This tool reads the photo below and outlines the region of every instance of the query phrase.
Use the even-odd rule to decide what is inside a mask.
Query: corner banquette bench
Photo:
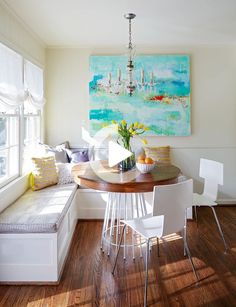
[[[28,184],[28,176],[24,176],[0,190],[0,283],[13,283],[17,284],[24,283],[28,284],[33,283],[39,284],[43,283],[50,284],[58,283],[60,279],[75,227],[78,219],[103,219],[107,197],[107,193],[79,187],[75,184],[56,185],[37,191],[30,191]],[[146,193],[145,197],[146,201],[151,205],[152,199],[152,193]]]

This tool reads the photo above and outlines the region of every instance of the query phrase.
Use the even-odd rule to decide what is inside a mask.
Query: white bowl
[[[153,168],[154,170],[155,164],[156,163],[151,164],[147,164],[137,163],[136,161],[136,168],[142,173],[149,173]]]

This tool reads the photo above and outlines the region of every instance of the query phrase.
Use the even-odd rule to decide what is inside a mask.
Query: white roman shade
[[[24,83],[25,85],[26,99],[27,103],[31,104],[34,108],[38,109],[42,109],[45,103],[44,93],[43,82],[43,71],[41,68],[26,60],[25,63]]]
[[[0,111],[6,109],[15,109],[21,105],[24,101],[25,97],[25,93],[23,83],[23,58],[17,53],[0,43]]]

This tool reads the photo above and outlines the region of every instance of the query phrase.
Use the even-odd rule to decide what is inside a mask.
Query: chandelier
[[[117,77],[114,77],[114,73],[112,71],[108,72],[108,78],[103,82],[99,82],[98,86],[101,90],[111,94],[120,95],[125,95],[128,93],[129,96],[133,96],[134,93],[143,93],[152,92],[157,84],[156,78],[152,70],[149,75],[145,74],[144,68],[141,68],[140,72],[136,73],[136,77],[135,74],[134,59],[135,53],[135,49],[132,43],[132,34],[131,21],[137,16],[133,13],[128,13],[124,15],[124,18],[128,20],[128,29],[129,39],[127,49],[127,55],[128,59],[126,67],[127,71],[126,77],[122,75],[122,71],[121,67],[118,67],[117,72]]]
[[[128,64],[127,62],[128,79],[127,90],[129,95],[132,96],[132,95],[135,90],[134,80],[133,75],[134,66],[133,62],[134,50],[132,42],[132,33],[131,22],[136,16],[136,15],[132,13],[129,13],[124,15],[124,17],[128,20],[129,24],[129,34],[128,53]]]

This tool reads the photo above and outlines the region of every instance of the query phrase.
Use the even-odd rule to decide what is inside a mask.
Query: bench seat
[[[37,191],[27,190],[17,199],[0,213],[0,283],[25,283],[35,284],[42,283],[58,283],[63,270],[64,265],[78,217],[77,211],[76,198],[78,187],[76,184],[68,184],[64,185],[56,185]]]
[[[0,214],[0,233],[50,233],[57,232],[63,219],[69,208],[78,186],[74,184],[67,184],[65,185],[56,185],[37,191],[29,190],[26,192],[11,205]]]

